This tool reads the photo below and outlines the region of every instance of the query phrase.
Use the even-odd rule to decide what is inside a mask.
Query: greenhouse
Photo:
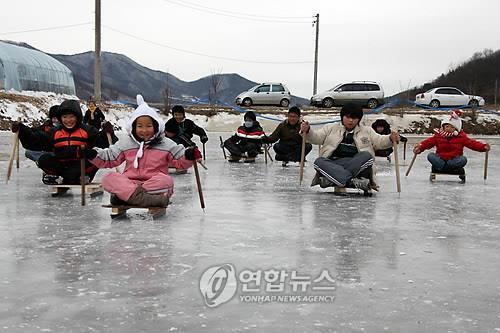
[[[72,72],[64,65],[52,57],[42,52],[18,46],[3,42],[0,42],[0,90],[8,90],[13,89],[19,91],[27,90],[32,91],[45,91],[75,95],[75,87]]]

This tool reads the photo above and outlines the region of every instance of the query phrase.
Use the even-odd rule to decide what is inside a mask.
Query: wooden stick
[[[203,159],[205,162],[206,158],[205,145],[205,143],[202,144],[203,154]],[[203,164],[202,165],[203,167]]]
[[[81,181],[81,205],[84,206],[85,206],[86,202],[85,201],[85,158],[82,153],[82,149],[80,147],[79,151],[81,156],[80,157],[80,161]]]
[[[264,144],[264,148],[265,152],[264,151],[265,161],[266,166],[268,163],[268,158],[267,160],[268,152],[267,146],[268,145]]]
[[[484,171],[484,180],[488,179],[487,178],[488,161],[488,156],[489,151],[486,151],[485,154]]]
[[[398,148],[398,144],[395,142],[392,143],[394,152],[395,168],[397,188],[397,192],[400,193],[401,191],[400,173],[399,166]]]
[[[197,186],[199,197],[200,204],[202,209],[204,210],[205,208],[205,203],[204,201],[202,189],[200,179],[198,168],[196,161],[194,161],[193,166],[195,173],[195,175]]]
[[[205,163],[201,162],[201,160],[196,161],[201,165],[199,166],[202,166],[205,170],[209,170],[208,169],[204,164]]]
[[[13,163],[14,157],[16,153],[17,147],[19,143],[19,132],[18,130],[15,134],[14,132],[13,144],[13,148],[10,157],[7,170],[6,184],[10,179],[10,175],[11,177]]]
[[[414,153],[414,155],[406,172],[405,176],[406,178],[409,174],[416,159],[417,155],[417,154]]]
[[[269,151],[268,147],[266,151],[266,152],[271,162],[275,162],[274,161],[270,152]]]
[[[218,137],[220,138],[221,148],[223,152],[224,156],[225,161],[227,158],[225,149],[224,149],[222,136]]]
[[[302,184],[304,171],[305,155],[306,133],[301,133],[302,138],[301,153],[300,167],[299,182],[300,186]]]
[[[20,163],[19,150],[20,149],[19,146],[19,139],[18,137],[16,144],[16,167],[17,171],[18,171],[20,167]]]

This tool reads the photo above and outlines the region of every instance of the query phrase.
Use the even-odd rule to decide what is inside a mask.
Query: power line
[[[53,30],[63,29],[80,26],[88,25],[94,23],[92,22],[84,22],[86,23],[82,23],[67,25],[50,27],[34,29],[18,31],[4,32],[0,32],[0,35],[15,34],[44,31]]]
[[[255,16],[255,18],[245,16],[241,14],[238,14],[234,12],[229,12],[234,14],[229,14],[225,13],[220,10],[198,5],[192,4],[192,5],[186,2],[182,2],[170,0],[162,0],[165,2],[192,9],[199,11],[216,15],[240,19],[244,20],[264,22],[273,23],[280,23],[299,24],[310,23],[310,20],[306,21],[299,21],[279,20],[273,19],[275,20],[261,18],[263,19],[257,18],[260,16]]]
[[[259,15],[243,13],[221,9],[219,9],[211,7],[204,6],[200,4],[195,3],[188,1],[184,0],[181,2],[194,6],[210,10],[227,13],[230,14],[234,14],[240,16],[246,16],[258,18],[271,19],[309,19],[309,16],[305,17],[303,16],[299,17],[285,16],[275,16]],[[166,1],[170,2],[171,1],[165,0]]]
[[[135,35],[115,29],[109,26],[103,25],[103,27],[114,32],[142,41],[162,47],[177,51],[194,55],[216,59],[238,62],[246,63],[269,64],[281,65],[296,64],[308,64],[313,63],[310,61],[263,61],[258,61],[254,60],[242,59],[228,57],[224,57],[212,55],[202,53],[179,48],[168,45],[145,39]]]

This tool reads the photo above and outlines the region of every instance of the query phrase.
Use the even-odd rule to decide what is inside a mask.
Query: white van
[[[310,102],[311,105],[320,107],[329,108],[336,106],[341,106],[350,103],[355,103],[373,109],[385,103],[384,94],[382,87],[379,83],[371,81],[352,81],[354,82],[340,84],[329,90],[315,95],[311,97]]]

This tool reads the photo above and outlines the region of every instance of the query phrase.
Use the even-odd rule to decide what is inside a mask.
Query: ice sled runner
[[[373,191],[371,189],[369,190],[361,190],[353,186],[349,187],[334,187],[334,190],[333,194],[336,195],[340,196],[355,195],[361,195],[361,191],[362,191],[362,195],[366,197],[370,197],[373,195]],[[352,190],[347,191],[349,190],[348,189],[354,189]]]
[[[124,205],[117,205],[117,206],[109,204],[110,205],[102,205],[102,207],[109,208],[111,208],[111,212],[110,216],[113,220],[114,219],[126,216],[126,214],[127,210],[132,209],[146,209],[148,210],[148,214],[153,218],[157,218],[165,215],[166,213],[166,207],[144,207]]]
[[[81,189],[83,185],[67,185],[61,184],[59,185],[50,185],[51,189],[51,193],[52,197],[55,197],[63,195],[71,189]],[[92,198],[103,194],[103,189],[100,183],[91,183],[86,185],[85,186],[85,194],[87,194]]]
[[[449,175],[458,176],[460,180],[460,183],[465,183],[466,181],[466,176],[464,168],[453,170],[440,171],[433,168],[432,167],[430,175],[430,178],[429,178],[431,182],[435,182],[437,177],[437,175]]]

